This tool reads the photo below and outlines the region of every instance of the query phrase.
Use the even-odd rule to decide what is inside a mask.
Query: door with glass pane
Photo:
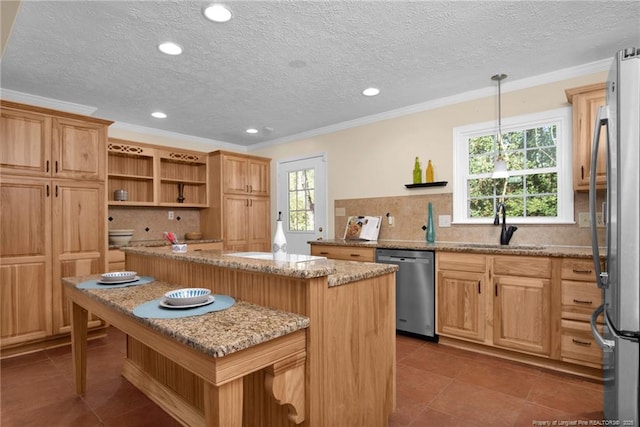
[[[282,212],[283,227],[287,241],[287,253],[310,254],[310,247],[308,241],[326,238],[327,217],[326,174],[326,155],[321,155],[303,158],[279,161],[277,167],[277,211]]]

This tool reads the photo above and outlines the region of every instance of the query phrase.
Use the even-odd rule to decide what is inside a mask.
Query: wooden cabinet
[[[436,327],[437,333],[481,342],[485,341],[486,311],[486,296],[487,290],[486,255],[442,253],[438,252],[436,256],[437,275],[436,289],[437,323]]]
[[[201,212],[201,228],[205,238],[222,240],[224,251],[271,251],[270,188],[269,180],[270,172],[270,159],[220,151],[209,154],[209,191],[210,207]]]
[[[581,364],[598,368],[602,367],[603,352],[592,335],[590,327],[590,314],[602,303],[602,291],[596,286],[593,262],[585,259],[573,259],[567,258],[562,261],[561,286],[561,356],[564,361]],[[599,323],[603,323],[602,316]]]
[[[118,249],[110,249],[108,252],[108,271],[110,272],[121,271],[125,271],[125,253]]]
[[[51,214],[51,189],[50,180],[24,177],[3,177],[0,183],[0,199],[2,203],[2,214],[0,218],[0,229],[2,237],[0,241],[0,302],[1,311],[0,343],[3,347],[47,337],[52,333],[52,299]]]
[[[3,354],[36,349],[68,331],[68,306],[61,289],[61,277],[105,272],[106,263],[106,201],[104,188],[107,127],[111,122],[93,118],[5,101],[1,101],[0,152],[0,185],[2,208],[0,219],[2,235],[0,246],[1,295],[0,340]],[[98,326],[102,323],[93,317],[90,326]]]
[[[494,345],[548,356],[550,352],[551,335],[550,318],[551,259],[543,257],[502,256],[496,256],[493,260],[494,312],[494,322],[493,341]]]
[[[106,142],[105,121],[92,118],[73,118],[71,114],[59,113],[63,116],[52,115],[49,110],[2,101],[0,136],[3,142],[0,152],[0,167],[3,173],[61,178],[104,180],[105,162],[104,150]]]
[[[108,150],[108,195],[109,205],[138,206],[208,207],[207,183],[208,167],[207,155],[203,153],[181,150],[171,150],[157,146],[129,141],[114,139],[109,139]],[[128,194],[128,201],[116,201],[114,194],[116,190],[125,190]]]
[[[436,255],[437,277],[436,285],[437,311],[437,332],[442,335],[467,340],[477,341],[487,345],[549,356],[551,338],[550,315],[551,260],[545,257],[500,256],[439,252]]]
[[[567,98],[573,106],[573,172],[574,191],[588,191],[591,167],[591,155],[593,143],[594,129],[598,108],[605,104],[606,98],[605,90],[606,84],[600,83],[565,90]],[[606,139],[603,131],[600,137],[598,162],[596,166],[596,182],[597,188],[604,188],[606,183]]]
[[[352,246],[328,245],[321,245],[311,244],[311,255],[322,256],[331,259],[366,262],[375,262],[375,248],[371,248]]]

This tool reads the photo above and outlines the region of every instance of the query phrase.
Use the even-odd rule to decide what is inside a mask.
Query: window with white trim
[[[495,121],[454,128],[453,132],[454,148],[454,223],[492,223],[498,203],[504,202],[509,223],[574,223],[573,202],[571,145],[572,141],[570,107],[538,113],[502,119],[502,154],[507,164],[509,179],[492,179],[493,164],[498,152],[496,137],[497,127]]]

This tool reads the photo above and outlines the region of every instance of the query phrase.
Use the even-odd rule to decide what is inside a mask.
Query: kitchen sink
[[[459,247],[468,248],[491,249],[501,249],[510,250],[508,249],[517,250],[541,250],[546,247],[539,245],[505,245],[485,243],[463,243],[458,245]]]

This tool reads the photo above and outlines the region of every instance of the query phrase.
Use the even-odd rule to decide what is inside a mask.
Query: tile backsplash
[[[113,206],[108,209],[108,229],[134,229],[134,234],[131,241],[134,242],[154,240],[159,240],[163,239],[163,231],[169,231],[175,233],[180,240],[184,240],[184,233],[192,231],[200,231],[200,214],[199,209],[179,208],[137,207],[115,207]],[[173,212],[174,220],[168,220],[169,212]]]
[[[383,197],[375,198],[335,200],[335,216],[335,239],[342,239],[348,217],[354,215],[362,215],[383,216],[383,223],[379,236],[379,240],[405,240],[416,241],[425,239],[425,232],[421,229],[427,220],[427,206],[430,201],[433,206],[434,223],[436,230],[436,241],[457,242],[499,243],[500,229],[492,224],[482,225],[459,225],[453,224],[449,227],[438,227],[438,215],[453,215],[452,193],[443,194]],[[591,246],[590,228],[580,228],[576,220],[576,224],[540,225],[526,224],[520,225],[510,221],[507,215],[507,224],[519,226],[511,241],[511,245],[556,245]],[[574,193],[574,215],[577,220],[578,213],[588,211],[588,195],[584,193]],[[394,217],[394,226],[390,227],[386,219],[387,212]],[[599,244],[604,245],[604,229],[599,229]]]

